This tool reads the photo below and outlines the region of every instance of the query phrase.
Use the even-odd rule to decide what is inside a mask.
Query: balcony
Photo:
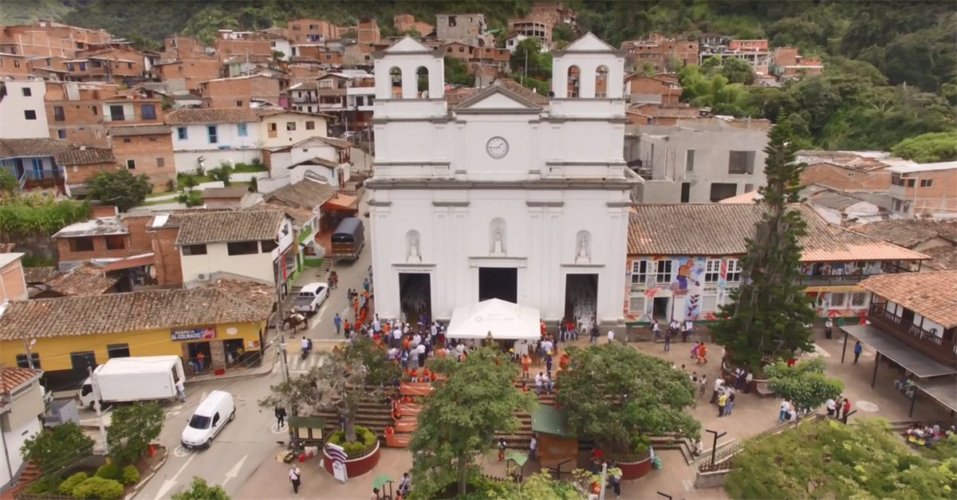
[[[939,337],[933,332],[923,329],[917,325],[909,324],[902,317],[898,317],[885,309],[885,303],[871,304],[868,314],[868,318],[872,325],[889,334],[918,351],[939,362],[952,367],[957,361],[957,347],[954,343],[954,328],[943,332],[944,337]]]
[[[811,286],[829,286],[850,285],[859,283],[862,280],[870,276],[868,275],[813,275],[809,276],[805,275],[800,278],[801,284],[806,287]]]

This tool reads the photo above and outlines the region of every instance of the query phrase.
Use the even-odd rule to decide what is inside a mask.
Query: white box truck
[[[152,356],[150,357],[134,357],[112,358],[94,370],[92,376],[84,381],[79,394],[80,403],[84,407],[92,407],[97,396],[93,386],[94,379],[98,388],[102,403],[115,403],[172,399],[177,396],[176,381],[185,380],[185,376],[181,358],[177,356]]]

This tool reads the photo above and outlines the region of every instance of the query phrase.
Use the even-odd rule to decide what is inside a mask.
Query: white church
[[[590,33],[554,55],[551,97],[538,95],[510,82],[497,82],[456,103],[445,96],[443,54],[405,37],[375,58],[375,174],[368,182],[376,310],[381,318],[424,315],[447,321],[456,308],[495,298],[536,309],[544,321],[570,320],[588,324],[594,319],[603,327],[623,326],[626,279],[625,258],[631,191],[639,180],[623,162],[623,146],[626,102],[623,93],[624,56]]]

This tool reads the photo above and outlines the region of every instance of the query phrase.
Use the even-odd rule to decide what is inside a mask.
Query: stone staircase
[[[0,495],[0,500],[14,500],[32,484],[40,478],[42,474],[41,470],[32,463],[28,463],[21,471],[14,485],[9,489]]]

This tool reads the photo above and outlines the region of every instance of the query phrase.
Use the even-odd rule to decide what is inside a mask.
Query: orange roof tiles
[[[915,312],[947,328],[957,327],[957,271],[885,274],[867,278],[860,283],[863,288]]]

